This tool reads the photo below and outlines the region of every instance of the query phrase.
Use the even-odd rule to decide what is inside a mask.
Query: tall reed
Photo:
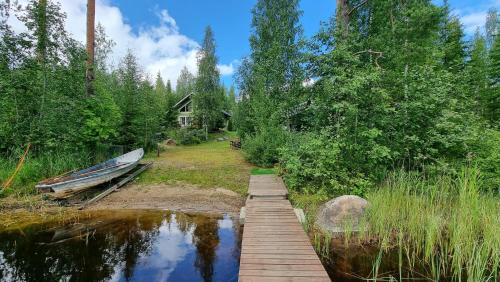
[[[368,226],[368,235],[377,237],[383,250],[398,246],[400,253],[400,261],[404,252],[410,268],[417,263],[425,265],[434,280],[444,277],[452,277],[458,281],[493,281],[500,279],[498,271],[500,260],[500,203],[498,194],[484,194],[480,193],[481,179],[479,171],[474,168],[468,167],[463,169],[458,178],[445,175],[429,179],[420,174],[402,171],[393,173],[379,190],[370,192],[367,196],[370,205],[365,216]]]

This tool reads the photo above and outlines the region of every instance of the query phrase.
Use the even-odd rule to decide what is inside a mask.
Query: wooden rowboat
[[[128,172],[136,167],[139,161],[143,156],[145,151],[141,148],[118,157],[85,169],[74,172],[70,172],[66,174],[41,181],[35,187],[41,192],[50,193],[57,198],[76,193],[109,181],[122,175]]]

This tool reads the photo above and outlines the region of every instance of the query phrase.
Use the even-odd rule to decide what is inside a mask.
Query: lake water
[[[0,281],[238,281],[241,234],[239,223],[228,216],[205,215],[163,211],[114,211],[94,215],[90,218],[82,219],[77,224],[55,225],[47,224],[30,226],[21,230],[0,233]]]

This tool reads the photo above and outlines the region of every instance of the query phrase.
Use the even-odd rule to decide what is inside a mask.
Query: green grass
[[[16,176],[13,181],[10,188],[1,192],[1,196],[13,195],[18,196],[23,196],[36,194],[36,191],[34,187],[37,182],[43,179],[64,173],[71,170],[83,167],[89,164],[89,156],[85,154],[79,156],[60,153],[54,153],[35,157],[28,155],[21,169]],[[0,184],[4,183],[12,174],[15,170],[18,160],[19,159],[0,159]]]
[[[251,175],[266,175],[277,174],[277,170],[274,168],[253,168],[251,171]]]
[[[365,219],[367,224],[361,235],[378,238],[381,249],[399,248],[401,256],[405,256],[411,265],[424,265],[434,279],[449,277],[459,280],[464,277],[469,281],[497,281],[500,277],[499,269],[500,265],[500,204],[498,195],[480,194],[481,179],[477,170],[473,168],[464,168],[462,174],[456,179],[449,176],[444,176],[427,179],[416,173],[399,172],[392,174],[380,189],[368,193],[367,198],[370,203]]]
[[[159,159],[154,155],[148,155],[147,159],[155,162],[153,167],[141,175],[139,182],[146,184],[158,184],[162,183],[173,184],[180,181],[186,183],[197,185],[201,188],[211,188],[220,187],[234,191],[243,195],[247,192],[250,172],[252,166],[245,161],[239,150],[232,150],[229,145],[228,141],[219,142],[215,141],[211,141],[197,145],[169,147],[167,150],[161,153]]]

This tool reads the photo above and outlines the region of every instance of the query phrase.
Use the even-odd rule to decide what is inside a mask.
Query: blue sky
[[[155,15],[156,11],[166,9],[171,17],[175,19],[181,33],[198,42],[202,41],[204,28],[210,24],[214,30],[217,46],[217,54],[221,64],[236,66],[238,60],[249,53],[248,38],[250,34],[251,10],[256,1],[246,0],[147,0],[138,1],[126,0],[111,0],[112,4],[120,8],[124,15],[126,22],[130,24],[135,32],[139,32],[141,28],[158,24],[159,20]],[[302,0],[300,4],[303,14],[301,20],[306,37],[312,37],[318,30],[320,21],[327,21],[335,11],[335,0]],[[500,1],[482,0],[450,0],[450,4],[456,14],[464,18],[466,31],[470,33],[475,30],[474,26],[480,24],[488,8],[493,7],[499,7]],[[227,85],[232,84],[232,74],[223,75],[223,82]],[[438,4],[443,1],[433,1]]]
[[[109,37],[116,42],[110,61],[111,66],[117,66],[129,48],[135,53],[145,73],[153,81],[158,71],[165,81],[170,79],[174,87],[181,69],[186,65],[191,72],[196,73],[196,53],[203,36],[205,26],[211,25],[215,34],[219,64],[223,82],[227,87],[231,84],[240,59],[250,53],[248,39],[250,34],[251,10],[257,0],[96,0],[96,21],[103,25]],[[500,0],[449,0],[454,13],[460,17],[467,35],[473,34],[477,26],[483,26],[487,10],[492,6],[500,10]],[[301,0],[300,7],[303,12],[301,19],[305,35],[308,39],[317,32],[321,22],[329,19],[335,10],[335,0]],[[58,0],[67,16],[66,27],[75,39],[85,43],[86,0]],[[9,20],[15,31],[21,32],[27,29],[12,16]],[[442,4],[442,0],[432,0],[438,4]],[[19,0],[22,5],[28,0]]]

